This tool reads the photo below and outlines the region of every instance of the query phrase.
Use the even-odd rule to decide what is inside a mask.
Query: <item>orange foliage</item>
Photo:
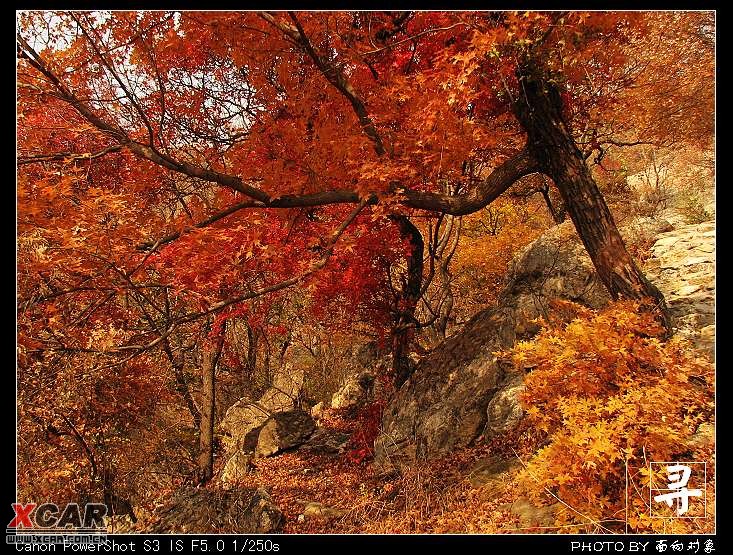
[[[160,429],[161,408],[170,398],[165,381],[160,375],[148,371],[145,358],[113,368],[91,369],[65,364],[61,358],[48,357],[46,361],[40,360],[28,365],[19,376],[18,399],[18,433],[22,447],[18,476],[19,498],[39,501],[50,500],[56,503],[103,499],[105,472],[114,477],[115,492],[125,495],[140,489],[140,474],[151,475],[140,469],[153,470],[164,452],[165,432]],[[86,364],[91,366],[94,361],[87,357]],[[45,363],[55,363],[51,370]]]
[[[649,518],[649,461],[708,461],[708,517],[712,507],[714,466],[711,449],[693,446],[689,441],[699,424],[711,420],[714,408],[713,386],[714,370],[710,363],[695,356],[685,344],[675,339],[665,343],[658,338],[662,331],[650,313],[640,309],[639,303],[619,302],[598,313],[566,302],[565,308],[574,308],[577,317],[566,325],[546,327],[534,341],[517,343],[511,354],[516,364],[532,371],[526,376],[523,402],[528,414],[528,425],[544,432],[546,438],[521,477],[521,483],[537,498],[555,496],[574,509],[561,514],[566,523],[586,523],[590,528],[600,524],[607,529],[623,531],[625,523],[625,475],[627,464],[630,481],[628,526],[630,531],[680,533],[702,532],[697,520]],[[690,503],[690,517],[703,510],[703,504]]]
[[[544,205],[528,205],[512,199],[498,199],[488,209],[466,217],[465,230],[461,238],[455,258],[454,265],[461,300],[466,303],[464,316],[468,318],[478,310],[494,302],[504,285],[508,267],[512,259],[521,249],[539,236],[548,226],[547,210]]]

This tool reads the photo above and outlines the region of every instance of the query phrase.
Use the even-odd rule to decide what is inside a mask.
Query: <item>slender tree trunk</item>
[[[246,320],[243,320],[247,333],[248,346],[247,355],[247,360],[244,366],[243,384],[246,392],[250,387],[256,371],[257,363],[257,348],[259,336],[256,330],[254,330]]]
[[[553,201],[550,192],[551,190],[549,185],[546,181],[540,191],[544,200],[554,222],[557,224],[563,223],[565,219],[565,209],[561,200]],[[546,176],[542,178],[546,180]]]
[[[131,503],[129,499],[122,497],[116,493],[114,483],[115,480],[114,473],[108,469],[104,469],[102,475],[103,497],[104,502],[107,507],[107,516],[122,515],[128,515],[134,524],[138,520],[135,514]]]
[[[172,362],[176,384],[176,388],[183,398],[194,422],[194,426],[199,429],[201,425],[201,416],[192,396],[187,381],[185,377],[183,360],[177,360]]]
[[[199,478],[202,483],[207,482],[213,477],[214,451],[215,397],[215,371],[223,346],[224,338],[222,333],[212,344],[205,347],[202,359],[202,377],[201,414],[199,464]]]
[[[449,265],[450,259],[446,258],[439,261],[439,272],[441,287],[444,291],[444,295],[442,303],[440,307],[440,315],[436,323],[436,329],[442,338],[445,339],[449,320],[453,309],[454,301],[450,281],[451,277],[449,271]]]
[[[281,369],[284,364],[284,359],[288,349],[292,344],[292,330],[289,330],[288,335],[284,342],[282,344],[280,349],[279,360],[279,365]]]
[[[563,114],[563,103],[557,86],[548,80],[537,67],[530,63],[519,71],[521,87],[519,96],[515,103],[515,111],[528,136],[528,144],[530,151],[541,167],[541,171],[553,179],[560,192],[567,210],[600,278],[613,299],[626,298],[631,299],[652,298],[657,306],[661,321],[669,331],[670,325],[667,306],[663,295],[643,274],[627,250],[608,207],[589,170],[582,155],[573,138]]]
[[[448,216],[445,230],[440,239],[435,247],[435,255],[442,294],[441,300],[437,309],[439,316],[435,324],[435,328],[439,333],[441,338],[445,339],[447,332],[447,327],[450,320],[454,304],[451,281],[452,277],[450,270],[450,264],[458,246],[460,240],[462,228],[462,217]]]
[[[176,383],[176,388],[183,398],[192,417],[196,429],[200,429],[201,421],[201,416],[192,395],[184,372],[185,358],[180,345],[178,346],[180,352],[178,356],[175,355],[168,336],[163,341],[163,349],[172,367]],[[166,327],[171,322],[170,302],[167,289],[164,289],[164,306],[167,319]]]
[[[200,429],[201,421],[201,415],[195,403],[185,376],[184,369],[184,356],[176,357],[167,338],[163,342],[164,353],[165,351],[173,370],[176,384],[176,388],[183,398],[192,417],[196,429]]]
[[[269,339],[263,329],[259,327],[258,334],[258,338],[264,340],[264,351],[263,366],[265,373],[266,383],[271,384],[273,383],[273,377],[270,363],[272,350]]]
[[[420,231],[405,215],[391,217],[393,221],[398,225],[401,237],[409,240],[412,250],[407,259],[407,273],[405,285],[402,291],[395,317],[395,324],[392,336],[393,374],[396,387],[400,387],[409,377],[413,370],[408,359],[409,345],[414,335],[414,327],[405,327],[415,320],[414,314],[420,295],[422,283],[424,242]]]

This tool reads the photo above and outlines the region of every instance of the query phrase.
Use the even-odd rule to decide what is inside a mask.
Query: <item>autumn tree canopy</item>
[[[379,329],[394,351],[397,382],[404,381],[409,370],[399,365],[420,322],[414,308],[435,268],[422,262],[432,251],[424,222],[481,211],[528,174],[544,174],[557,190],[606,287],[614,297],[652,297],[663,310],[664,300],[628,254],[590,170],[619,149],[638,144],[708,146],[712,139],[713,19],[712,13],[570,12],[23,12],[17,22],[19,344],[24,396],[64,377],[93,393],[89,406],[60,395],[50,407],[39,408],[27,419],[50,452],[64,440],[94,476],[127,445],[120,426],[140,423],[162,391],[180,392],[194,420],[202,418],[187,392],[181,368],[188,355],[214,366],[222,348],[226,357],[228,321],[244,320],[250,328],[277,327],[266,315],[279,302],[347,326],[359,322]],[[103,391],[111,375],[129,386],[113,394]]]

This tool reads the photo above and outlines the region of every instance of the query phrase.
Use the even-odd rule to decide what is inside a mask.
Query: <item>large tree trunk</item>
[[[627,250],[607,205],[593,178],[581,152],[576,144],[563,114],[563,103],[557,86],[547,78],[537,66],[528,63],[519,71],[520,93],[515,103],[515,112],[528,136],[528,147],[543,172],[553,179],[560,192],[567,210],[600,278],[613,299],[625,298],[630,299],[652,298],[657,308],[662,322],[669,331],[670,325],[667,306],[663,295],[643,274]]]
[[[414,327],[409,325],[415,322],[415,310],[420,297],[423,273],[423,261],[424,243],[421,232],[405,215],[391,217],[393,221],[398,225],[401,237],[409,240],[412,250],[407,259],[407,271],[406,278],[394,319],[395,323],[392,335],[393,374],[395,386],[399,388],[410,376],[413,369],[408,359],[409,345],[414,335]]]
[[[201,405],[200,448],[198,461],[199,471],[199,480],[203,483],[209,481],[213,476],[214,452],[214,433],[215,411],[215,371],[223,346],[224,336],[223,329],[221,334],[214,340],[212,344],[205,347],[202,359],[202,384]]]

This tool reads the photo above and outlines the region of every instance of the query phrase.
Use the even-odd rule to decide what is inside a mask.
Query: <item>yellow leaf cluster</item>
[[[649,461],[708,461],[708,507],[713,494],[713,455],[710,447],[701,447],[691,439],[700,423],[712,421],[714,409],[714,365],[696,356],[688,346],[677,340],[665,342],[659,339],[661,331],[651,312],[643,310],[638,303],[619,302],[599,312],[578,308],[578,317],[563,326],[546,327],[533,342],[520,342],[509,354],[518,366],[533,369],[525,380],[526,389],[522,401],[527,411],[527,424],[545,432],[544,446],[537,451],[520,477],[520,483],[536,496],[551,493],[576,510],[563,514],[568,523],[586,523],[591,529],[599,523],[605,528],[625,530],[627,503],[630,531],[643,532],[675,529],[688,533],[699,531],[700,521],[687,521],[689,527],[669,519],[649,519]],[[629,476],[628,499],[626,481]]]

